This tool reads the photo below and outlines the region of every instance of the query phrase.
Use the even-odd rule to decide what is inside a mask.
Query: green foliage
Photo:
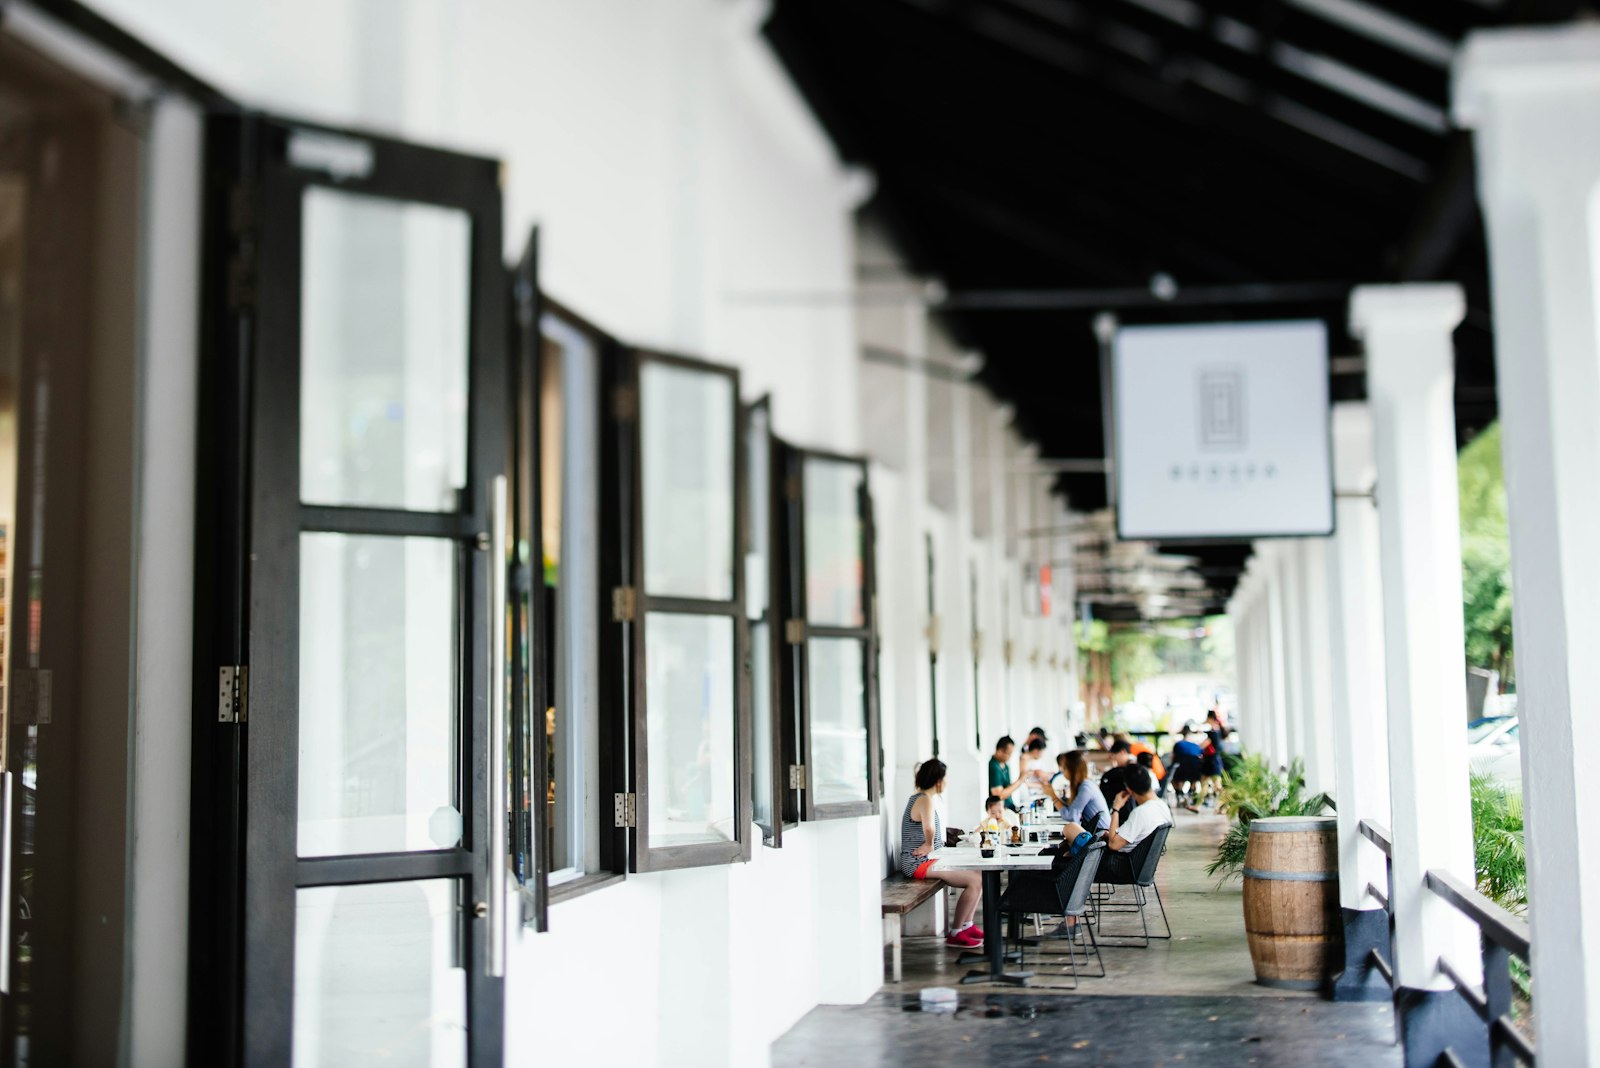
[[[1249,825],[1253,820],[1266,817],[1319,815],[1335,806],[1332,798],[1325,793],[1307,794],[1303,761],[1298,758],[1292,762],[1286,774],[1274,771],[1261,755],[1248,754],[1224,776],[1224,786],[1219,803],[1221,810],[1236,820],[1219,844],[1215,858],[1206,868],[1206,874],[1226,878],[1242,870],[1248,845]]]
[[[1225,615],[1201,619],[1172,621],[1159,627],[1146,624],[1109,625],[1101,619],[1073,624],[1081,660],[1087,681],[1104,681],[1093,678],[1098,668],[1093,654],[1106,654],[1109,660],[1113,701],[1120,703],[1133,700],[1136,686],[1142,681],[1163,674],[1188,672],[1226,676],[1232,673],[1234,641],[1231,622]]]
[[[1482,776],[1473,775],[1470,791],[1474,838],[1475,863],[1478,889],[1502,907],[1517,915],[1525,914],[1527,906],[1526,856],[1521,795],[1505,788]]]
[[[1511,620],[1512,599],[1506,501],[1501,454],[1501,429],[1496,422],[1479,434],[1458,456],[1458,477],[1462,539],[1463,593],[1466,656],[1469,664],[1499,672],[1504,686],[1514,682],[1514,651]]]

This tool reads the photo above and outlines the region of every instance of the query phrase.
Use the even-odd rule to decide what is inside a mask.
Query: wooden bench
[[[892,948],[892,981],[900,982],[902,978],[902,947],[903,917],[938,894],[945,884],[941,880],[933,879],[916,880],[897,875],[892,875],[882,882],[882,911],[889,942]]]

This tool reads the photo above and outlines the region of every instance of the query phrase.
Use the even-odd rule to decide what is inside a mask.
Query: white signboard
[[[1113,358],[1116,500],[1119,537],[1129,539],[1207,539],[1330,534],[1334,528],[1326,331],[1321,320],[1238,324],[1124,327],[1116,335]]]

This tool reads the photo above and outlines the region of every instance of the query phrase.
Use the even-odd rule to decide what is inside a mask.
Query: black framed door
[[[304,1066],[383,1062],[484,1066],[501,1063],[504,957],[508,925],[508,728],[511,390],[498,162],[259,116],[214,117],[209,135],[211,261],[209,399],[202,519],[217,535],[202,564],[197,665],[209,697],[198,706],[192,1062]]]

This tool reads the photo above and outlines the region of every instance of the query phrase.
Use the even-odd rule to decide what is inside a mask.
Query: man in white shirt
[[[1141,765],[1128,765],[1125,780],[1125,788],[1117,795],[1111,808],[1110,827],[1107,836],[1107,849],[1128,854],[1158,828],[1173,824],[1173,817],[1167,804],[1154,795],[1154,779],[1149,770]],[[1131,797],[1137,803],[1126,824],[1121,823],[1120,810]]]

